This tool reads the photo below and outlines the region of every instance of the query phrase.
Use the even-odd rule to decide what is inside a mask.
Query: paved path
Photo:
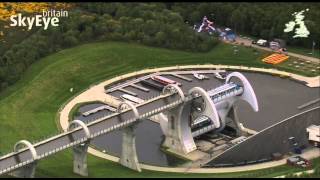
[[[269,48],[265,47],[257,46],[259,45],[252,44],[252,41],[251,40],[238,37],[236,39],[236,43],[237,41],[240,45],[242,43],[247,46],[251,46],[255,48],[260,49],[267,51],[273,52],[273,50]],[[307,61],[315,62],[316,63],[320,63],[320,59],[318,58],[307,56],[300,54],[289,52],[288,51],[288,55],[291,56]]]
[[[200,69],[222,69],[245,70],[263,72],[267,72],[273,74],[288,76],[304,81],[306,81],[308,86],[313,87],[320,87],[320,82],[315,80],[319,80],[320,76],[311,78],[272,69],[255,68],[240,66],[214,65],[194,65],[178,66],[159,68],[151,69],[147,69],[136,72],[131,73],[124,75],[118,76],[112,79],[104,81],[96,85],[92,86],[75,97],[64,105],[59,113],[59,118],[60,124],[63,130],[66,131],[69,123],[69,114],[72,109],[76,104],[84,102],[93,101],[101,101],[111,105],[116,106],[119,102],[118,100],[114,99],[114,97],[105,93],[105,86],[114,82],[131,77],[143,74],[152,73],[163,71],[177,70]],[[167,172],[202,173],[225,173],[247,171],[251,170],[255,170],[277,166],[285,164],[287,160],[282,160],[276,161],[238,167],[216,168],[195,168],[189,169],[183,168],[179,168],[161,167],[141,164],[141,168],[149,170]],[[89,147],[88,152],[95,156],[103,158],[111,161],[118,162],[119,158],[101,152]],[[310,159],[319,156],[319,150],[315,152],[310,152],[306,153],[305,158]]]

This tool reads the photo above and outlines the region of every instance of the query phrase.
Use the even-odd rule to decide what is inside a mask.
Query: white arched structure
[[[34,147],[29,141],[25,140],[22,140],[18,142],[14,145],[14,152],[18,152],[20,150],[19,146],[20,148],[20,145],[24,145],[28,148],[31,153],[32,157],[32,158],[35,162],[38,158],[37,152],[36,151]]]
[[[136,138],[134,131],[136,122],[134,125],[131,125],[127,127],[122,130],[122,148],[121,155],[119,161],[122,165],[131,169],[141,172],[141,168],[138,159],[136,148],[136,144],[135,140]],[[120,113],[126,108],[130,108],[133,112],[136,120],[140,120],[140,115],[136,107],[131,103],[129,101],[125,101],[120,103],[117,108],[117,112]]]
[[[161,129],[165,136],[168,132],[168,118],[164,113],[160,113],[154,116],[154,118],[156,118],[160,124]],[[167,94],[165,93],[176,91],[179,95],[182,101],[185,102],[185,96],[182,90],[178,85],[174,84],[170,84],[166,86],[165,86],[162,91],[163,94]]]
[[[239,134],[241,133],[239,123],[234,106],[235,102],[241,99],[248,102],[254,111],[259,111],[257,99],[252,87],[247,79],[240,72],[235,72],[228,75],[226,79],[226,84],[230,83],[232,77],[236,77],[242,82],[243,86],[241,92],[240,91],[236,94],[230,94],[227,96],[222,96],[221,100],[215,102],[208,93],[207,91],[200,87],[193,87],[188,92],[188,97],[192,96],[194,98],[190,101],[185,101],[177,107],[169,110],[167,114],[168,121],[166,122],[167,126],[160,125],[167,128],[166,135],[166,138],[163,145],[169,148],[171,152],[174,152],[178,154],[186,154],[196,149],[196,146],[193,137],[190,125],[190,118],[191,113],[195,113],[196,116],[205,116],[212,120],[212,125],[207,129],[201,130],[193,133],[197,136],[212,130],[217,133],[223,130],[227,124],[233,123]],[[187,99],[177,85],[167,85],[163,91],[164,94],[169,90],[175,89],[179,93],[183,100]],[[199,103],[203,106],[201,111],[197,112],[193,112],[192,103]],[[201,102],[197,101],[201,100]]]
[[[182,101],[185,101],[185,96],[182,90],[178,85],[174,84],[170,84],[168,85],[163,88],[163,92],[164,94],[168,91],[172,92],[173,90],[177,90],[176,91],[179,95]]]
[[[73,172],[82,176],[88,176],[87,157],[87,152],[91,137],[91,134],[89,129],[85,123],[79,120],[74,120],[69,124],[68,129],[69,131],[72,130],[72,125],[77,125],[81,126],[85,133],[87,140],[84,144],[75,146],[73,148]]]
[[[235,78],[239,79],[242,83],[243,87],[242,86],[243,91],[240,95],[231,97],[232,98],[228,98],[223,101],[218,102],[215,104],[218,110],[218,113],[222,124],[221,124],[220,128],[219,128],[214,131],[218,132],[221,131],[225,128],[228,114],[230,113],[230,110],[233,110],[234,103],[240,99],[246,101],[253,109],[256,113],[259,109],[257,99],[254,91],[251,85],[247,79],[244,75],[238,72],[233,72],[229,74],[228,74],[225,82],[226,84],[231,82],[231,78],[235,77]],[[240,124],[236,124],[237,127]],[[240,123],[238,122],[233,122],[236,123]]]
[[[196,150],[196,145],[193,138],[191,129],[190,124],[190,116],[192,109],[192,101],[188,101],[179,105],[179,106],[169,110],[168,115],[167,129],[166,138],[163,144],[164,146],[169,148],[171,152],[174,152],[178,154],[187,154],[195,150]],[[218,114],[216,108],[209,95],[205,90],[200,87],[195,87],[190,89],[188,93],[189,96],[193,96],[197,93],[203,100],[204,105],[204,109],[201,113],[211,119],[214,125],[218,128],[220,127],[220,123]],[[176,85],[171,87],[177,87]],[[175,89],[180,89],[179,87]]]
[[[140,116],[138,111],[136,107],[131,103],[128,101],[124,101],[126,102],[122,102],[118,105],[117,110],[118,113],[121,113],[123,109],[128,108],[132,109],[132,110],[134,114],[136,119],[139,119]]]
[[[90,139],[91,135],[90,131],[85,123],[79,120],[73,120],[68,126],[68,130],[71,130],[72,125],[76,124],[80,126],[81,126],[84,131],[87,138],[88,139]]]
[[[256,113],[259,110],[258,103],[255,93],[251,85],[247,79],[244,75],[238,72],[233,72],[229,74],[228,75],[226,78],[226,82],[224,83],[229,83],[232,77],[235,77],[242,81],[244,91],[240,97],[240,99],[242,99],[248,102]]]
[[[201,96],[204,101],[205,105],[205,108],[203,112],[202,111],[202,115],[204,115],[210,118],[211,119],[213,124],[214,124],[215,128],[219,128],[220,126],[220,122],[218,113],[214,103],[213,102],[208,94],[203,88],[197,87],[193,87],[193,88],[189,90],[189,95],[190,95],[194,96],[195,93],[197,93]]]
[[[39,158],[39,157],[34,146],[28,141],[26,140],[22,140],[18,142],[14,145],[14,152],[18,152],[20,149],[22,144],[23,145],[27,147],[30,150],[33,162],[23,167],[18,169],[13,172],[12,173],[13,176],[21,178],[33,178],[35,175],[37,161]]]

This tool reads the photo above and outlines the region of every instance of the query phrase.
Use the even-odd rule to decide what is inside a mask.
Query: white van
[[[261,39],[259,39],[256,43],[257,45],[266,47],[267,45],[267,40]]]

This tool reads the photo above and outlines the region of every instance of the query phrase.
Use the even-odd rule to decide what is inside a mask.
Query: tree
[[[242,13],[240,8],[239,8],[234,11],[233,11],[231,16],[230,21],[233,27],[235,32],[240,31],[238,32],[243,32],[244,26],[246,19],[246,18],[243,12]]]
[[[190,16],[190,20],[192,23],[193,24],[201,22],[201,17],[199,11],[193,11]]]
[[[70,30],[63,35],[64,36],[63,40],[64,38],[64,44],[66,47],[70,47],[75,45],[79,43],[78,38],[77,38],[79,33],[80,32],[78,32],[75,30]]]
[[[156,33],[155,37],[155,41],[157,45],[160,45],[165,43],[166,39],[166,34],[164,32],[160,31]]]
[[[86,26],[84,31],[80,33],[80,39],[85,41],[90,39],[93,35],[93,30],[91,26]]]
[[[147,20],[144,26],[144,30],[147,35],[151,36],[155,34],[159,29],[158,24],[153,20]]]
[[[168,22],[166,23],[175,24],[183,23],[183,20],[179,13],[171,12],[168,14]]]

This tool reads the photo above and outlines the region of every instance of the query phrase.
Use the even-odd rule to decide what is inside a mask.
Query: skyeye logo
[[[34,26],[39,27],[43,27],[44,30],[47,30],[49,26],[59,26],[60,19],[58,18],[63,17],[68,17],[68,11],[61,10],[59,11],[54,10],[51,10],[47,11],[43,11],[42,14],[38,15],[30,16],[24,16],[20,13],[15,15],[12,15],[10,18],[10,22],[11,20],[10,26],[15,27],[17,26],[22,27],[27,27],[28,30],[31,30]]]

